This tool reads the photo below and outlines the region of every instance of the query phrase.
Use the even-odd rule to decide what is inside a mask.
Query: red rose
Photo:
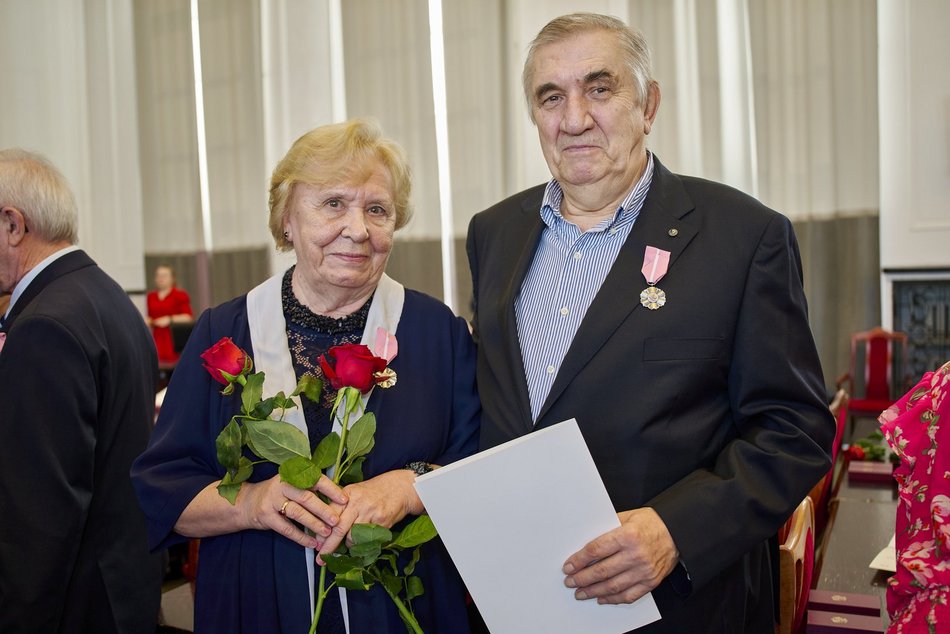
[[[850,459],[859,461],[865,459],[865,452],[863,448],[857,445],[853,445],[848,448],[847,452]]]
[[[200,355],[201,359],[205,361],[204,367],[217,382],[228,386],[231,382],[221,373],[224,372],[234,376],[244,374],[252,368],[252,361],[248,354],[240,348],[228,337],[224,337]]]
[[[320,356],[319,361],[325,377],[329,380],[333,388],[337,390],[347,387],[353,387],[365,394],[381,379],[375,375],[383,371],[387,364],[386,360],[379,357],[374,356],[367,346],[359,344],[343,344],[329,349],[326,354]]]

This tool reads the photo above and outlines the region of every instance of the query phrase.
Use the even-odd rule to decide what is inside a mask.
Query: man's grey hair
[[[72,245],[78,242],[78,213],[75,197],[66,179],[52,163],[40,154],[14,148],[0,150],[0,207],[10,206],[19,210],[26,217],[28,230],[44,241],[51,243],[65,241]]]
[[[575,13],[558,17],[547,23],[539,32],[529,46],[522,74],[523,90],[533,122],[534,119],[531,86],[534,60],[538,50],[547,45],[562,41],[580,33],[601,30],[613,33],[621,47],[626,65],[634,80],[639,106],[647,102],[650,85],[654,82],[650,49],[642,34],[614,16],[590,13]]]

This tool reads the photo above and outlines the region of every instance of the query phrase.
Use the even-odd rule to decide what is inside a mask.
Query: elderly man
[[[479,389],[483,404],[482,447],[487,448],[572,417],[576,418],[619,515],[621,527],[598,537],[560,564],[577,600],[625,604],[652,590],[663,619],[637,632],[719,632],[726,634],[771,632],[774,625],[774,543],[770,538],[828,467],[834,424],[825,404],[823,380],[807,318],[799,253],[789,220],[724,184],[671,174],[644,146],[661,102],[658,84],[652,79],[648,47],[641,35],[614,18],[589,13],[558,17],[543,28],[530,46],[523,74],[524,91],[553,180],[518,194],[473,217],[467,246],[473,277]]]
[[[133,459],[146,445],[154,409],[157,357],[149,331],[125,292],[77,246],[77,212],[74,198],[63,176],[42,157],[18,150],[0,150],[0,292],[13,292],[0,329],[0,510],[0,631],[5,633],[112,632],[154,634],[159,613],[161,561],[148,554],[144,519],[136,502],[128,473]]]

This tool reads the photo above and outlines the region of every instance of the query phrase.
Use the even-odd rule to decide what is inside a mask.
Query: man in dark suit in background
[[[18,150],[0,150],[0,292],[13,292],[0,329],[0,562],[0,632],[155,633],[160,600],[161,562],[148,553],[144,520],[135,499],[129,475],[130,463],[146,446],[154,410],[154,390],[157,378],[157,354],[143,319],[120,286],[77,247],[77,212],[74,198],[63,176],[42,157]]]
[[[672,174],[645,147],[661,97],[651,73],[649,51],[641,35],[614,18],[589,14],[559,17],[544,27],[530,47],[523,74],[525,94],[553,180],[516,195],[473,217],[467,245],[473,278],[479,390],[483,404],[482,449],[572,417],[576,418],[620,518],[621,527],[596,538],[563,563],[565,582],[579,600],[626,604],[652,590],[663,619],[638,632],[758,634],[774,629],[775,548],[771,537],[827,469],[835,425],[825,404],[823,380],[807,317],[798,249],[789,220],[740,192],[713,182]]]

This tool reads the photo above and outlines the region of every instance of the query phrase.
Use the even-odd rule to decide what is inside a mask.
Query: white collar
[[[46,268],[57,259],[69,253],[80,250],[80,247],[76,245],[70,245],[53,253],[41,261],[34,267],[17,283],[12,292],[11,299],[6,312],[3,316],[4,321],[10,313],[15,303],[32,281]]]

